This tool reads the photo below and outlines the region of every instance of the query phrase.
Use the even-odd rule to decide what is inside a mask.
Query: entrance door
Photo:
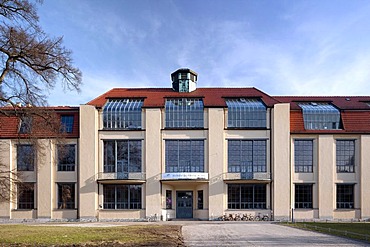
[[[176,218],[193,218],[193,192],[191,191],[177,191],[176,216]]]

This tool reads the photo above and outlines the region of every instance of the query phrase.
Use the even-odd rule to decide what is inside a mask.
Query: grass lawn
[[[183,246],[181,235],[181,226],[171,225],[159,226],[161,225],[153,225],[109,227],[72,227],[54,226],[42,225],[38,226],[24,225],[0,225],[0,246],[84,246]]]
[[[334,235],[351,238],[351,239],[367,241],[370,242],[370,223],[332,223],[302,222],[295,223],[286,223],[286,225],[304,229],[307,229],[323,233]],[[365,235],[367,236],[360,236]]]

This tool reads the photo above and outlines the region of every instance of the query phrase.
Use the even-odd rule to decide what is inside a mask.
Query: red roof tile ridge
[[[272,96],[270,97],[279,98],[370,98],[370,94],[369,96],[363,96],[365,95],[359,96],[354,95],[350,96],[342,96],[336,95],[320,96],[287,96],[289,95],[285,96],[281,96],[281,95],[279,96]]]

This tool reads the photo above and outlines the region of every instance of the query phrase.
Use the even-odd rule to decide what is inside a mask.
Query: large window
[[[166,128],[203,128],[204,124],[203,101],[200,99],[181,98],[177,99],[167,99],[165,104]]]
[[[235,99],[227,99],[226,102],[228,109],[228,128],[266,128],[266,117],[267,113],[266,106],[258,99],[239,98]]]
[[[142,140],[105,140],[104,143],[104,172],[107,173],[117,172],[120,175],[122,179],[127,178],[128,173],[135,172],[141,172],[142,162]]]
[[[294,140],[294,162],[295,172],[298,173],[312,173],[313,171],[313,140]]]
[[[143,101],[142,99],[110,99],[103,108],[103,125],[104,129],[113,129],[117,130],[134,129],[141,129],[142,123],[141,117],[142,113],[142,109]]]
[[[142,205],[141,201],[142,195],[142,185],[103,185],[104,208],[105,209],[141,209]]]
[[[312,200],[313,196],[313,185],[311,184],[295,184],[295,208],[300,209],[306,208],[310,209],[313,208],[313,204]]]
[[[337,184],[337,209],[353,209],[354,207],[354,185],[352,184]]]
[[[19,132],[21,134],[26,134],[31,133],[32,129],[32,117],[30,116],[25,116],[20,119]]]
[[[20,183],[22,184],[18,184],[17,189],[18,196],[17,199],[17,208],[20,209],[34,209],[35,207],[34,200],[35,202],[34,193],[34,183]]]
[[[58,154],[58,171],[75,171],[75,167],[76,159],[75,151],[76,149],[74,144],[72,145],[59,145],[57,146]]]
[[[320,130],[331,129],[340,129],[340,111],[332,105],[328,103],[306,102],[297,104],[302,108],[303,112],[304,125],[305,129],[316,129]]]
[[[75,183],[59,183],[57,184],[58,188],[58,208],[61,209],[75,209]]]
[[[336,143],[336,162],[337,172],[340,173],[344,173],[348,172],[353,173],[355,170],[355,140],[337,140]]]
[[[74,117],[73,115],[62,115],[61,118],[61,131],[67,133],[72,133],[73,129]]]
[[[34,147],[31,145],[17,145],[17,170],[20,171],[34,171],[35,157]]]
[[[266,209],[266,185],[262,184],[228,184],[228,209]]]
[[[172,209],[172,190],[166,190],[166,209]]]
[[[204,140],[166,140],[165,143],[165,159],[165,167],[166,173],[189,172],[204,172]]]
[[[253,179],[253,173],[258,172],[266,172],[266,140],[228,140],[228,173],[241,173],[243,179]]]
[[[202,209],[204,208],[204,201],[203,190],[198,190],[197,193],[197,208],[201,210]]]

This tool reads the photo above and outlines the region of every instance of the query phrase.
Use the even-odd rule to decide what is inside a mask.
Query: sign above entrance
[[[208,180],[208,173],[163,173],[162,176],[162,180],[174,180],[178,179],[179,180],[183,179],[196,180]]]

